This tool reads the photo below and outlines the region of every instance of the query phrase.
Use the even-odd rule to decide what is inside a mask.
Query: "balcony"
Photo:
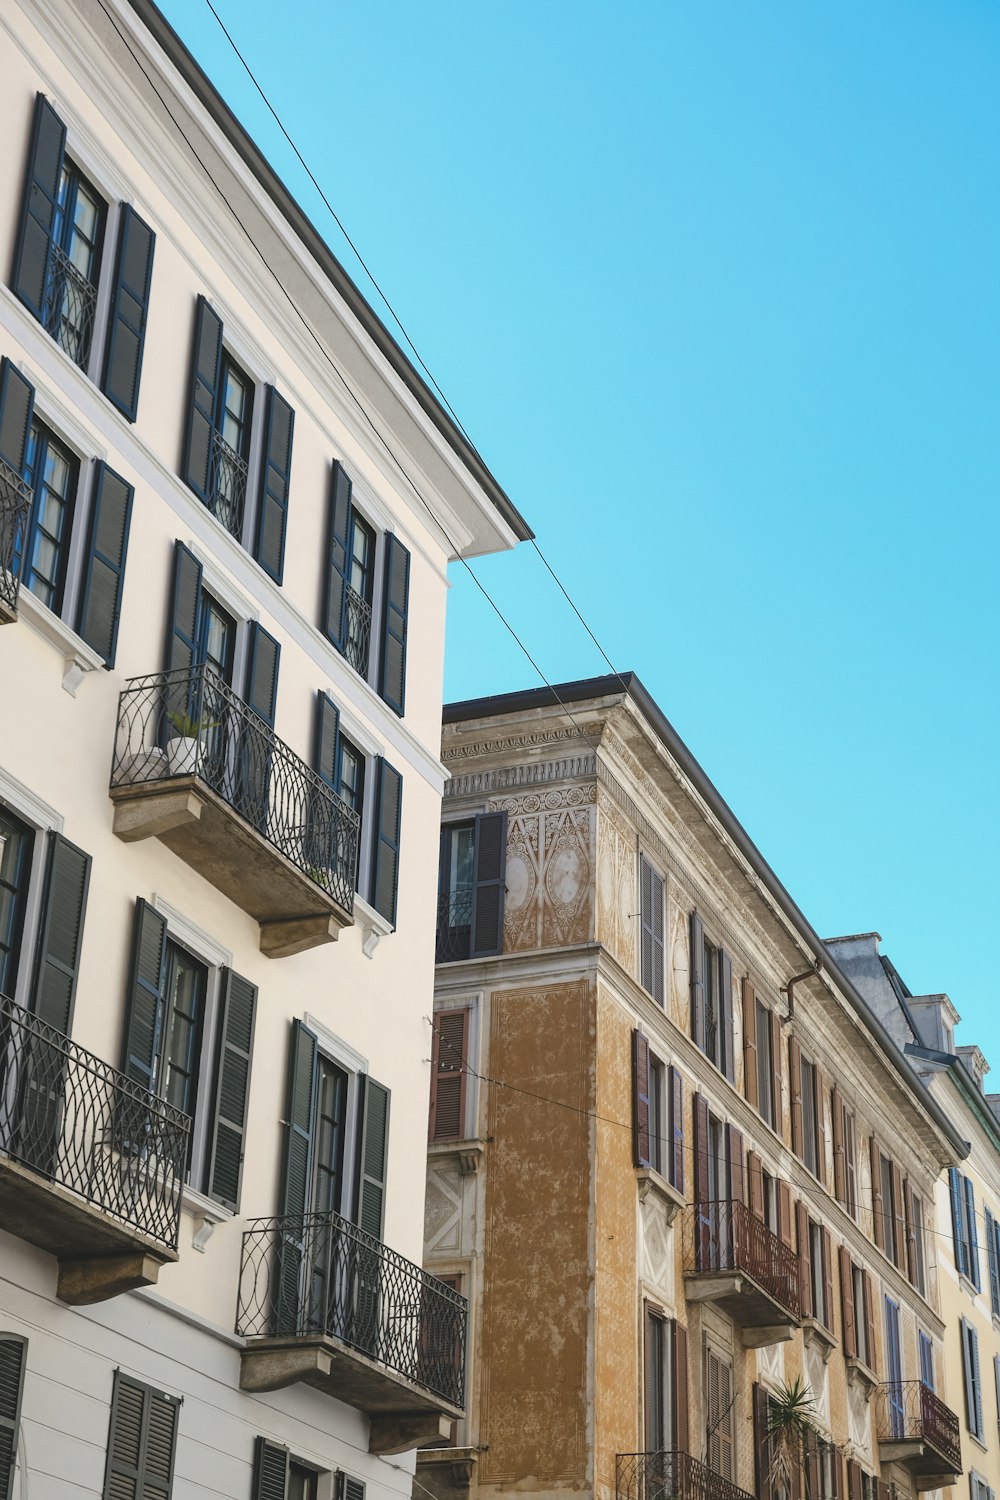
[[[676,1451],[654,1452],[616,1455],[616,1500],[753,1500],[752,1496],[698,1460],[685,1453]]]
[[[212,436],[211,468],[208,483],[208,507],[229,533],[238,539],[242,539],[248,475],[248,465],[242,456],[228,444],[219,432],[215,431]]]
[[[348,662],[363,678],[368,677],[372,616],[371,606],[356,589],[347,584],[346,593],[346,634],[344,654]]]
[[[89,360],[98,290],[83,274],[55,241],[50,244],[50,257],[42,319],[45,328],[79,367],[86,369]]]
[[[471,932],[473,893],[468,887],[439,895],[436,934],[436,964],[461,961],[469,958],[471,949]]]
[[[161,1264],[176,1260],[182,1186],[187,1163],[190,1120],[185,1116],[7,998],[0,995],[0,1223],[8,1231],[58,1258],[57,1296],[75,1305],[101,1301],[138,1286],[155,1284]]]
[[[910,1470],[916,1490],[932,1489],[952,1484],[962,1472],[960,1425],[957,1415],[921,1380],[880,1384],[876,1389],[875,1426],[881,1464],[898,1463]]]
[[[801,1320],[797,1257],[744,1203],[734,1200],[720,1200],[693,1205],[684,1212],[684,1271],[688,1301],[712,1301],[742,1326],[744,1346],[753,1347],[789,1340]]]
[[[16,620],[19,588],[19,556],[31,503],[32,491],[11,466],[0,458],[0,625],[12,623]]]
[[[110,794],[115,806],[113,831],[127,843],[155,836],[260,924],[260,951],[271,957],[285,957],[335,939],[352,922],[359,816],[262,721],[209,666],[130,680],[120,697]]]
[[[236,1332],[248,1341],[241,1362],[241,1389],[253,1391],[276,1390],[298,1382],[308,1384],[363,1412],[370,1419],[370,1453],[399,1453],[449,1435],[451,1422],[463,1415],[467,1306],[466,1299],[336,1213],[326,1213],[254,1221],[244,1235]]]

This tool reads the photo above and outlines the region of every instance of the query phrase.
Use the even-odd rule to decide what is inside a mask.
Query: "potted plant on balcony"
[[[174,776],[194,774],[197,768],[199,745],[205,732],[217,727],[218,721],[209,719],[202,715],[193,716],[179,710],[167,710],[166,718],[176,733],[167,739],[166,750],[170,774]]]
[[[800,1463],[804,1446],[810,1434],[816,1432],[816,1402],[811,1390],[798,1377],[790,1384],[785,1384],[776,1391],[769,1391],[767,1402],[767,1437],[770,1448],[770,1460],[768,1468],[768,1483],[772,1492],[790,1487],[791,1480]]]

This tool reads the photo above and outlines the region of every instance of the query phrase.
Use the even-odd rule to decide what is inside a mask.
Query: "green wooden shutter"
[[[63,163],[66,135],[66,128],[46,98],[39,93],[36,100],[11,285],[15,294],[41,322],[45,319],[45,295],[52,249],[52,234]]]
[[[345,651],[347,636],[347,591],[349,579],[348,551],[352,504],[352,483],[342,465],[335,459],[332,465],[327,544],[327,565],[324,586],[323,615],[323,631],[339,651]]]
[[[966,1215],[969,1275],[978,1292],[981,1288],[977,1225],[974,1195],[974,1186],[970,1177],[964,1177],[964,1194],[967,1213]]]
[[[209,1195],[233,1210],[238,1209],[243,1167],[257,996],[257,987],[227,967],[222,973],[222,1000],[219,1021],[219,1041],[208,1184]]]
[[[404,714],[405,698],[405,678],[410,552],[390,533],[386,538],[381,651],[379,677],[379,692],[384,701],[400,716]]]
[[[649,1040],[636,1028],[632,1035],[633,1117],[633,1159],[636,1167],[647,1168],[651,1165],[649,1078]]]
[[[119,1370],[115,1372],[103,1500],[169,1500],[172,1489],[180,1400],[131,1379]]]
[[[341,1470],[337,1472],[336,1489],[336,1500],[364,1500],[365,1494],[365,1483]]]
[[[155,236],[150,228],[128,204],[121,204],[120,227],[107,346],[105,354],[102,389],[114,406],[131,422],[136,420],[142,359],[150,293]]]
[[[266,572],[278,583],[282,582],[285,547],[294,418],[293,409],[270,385],[265,394],[264,436],[254,556]]]
[[[272,729],[275,721],[278,672],[280,660],[280,644],[256,620],[250,624],[250,642],[247,675],[246,702]]]
[[[0,1334],[0,1500],[14,1500],[14,1478],[21,1405],[28,1344],[25,1338],[9,1333]]]
[[[383,1232],[390,1093],[386,1088],[369,1077],[365,1079],[363,1105],[363,1120],[359,1155],[360,1163],[357,1215],[357,1223],[362,1230],[381,1240]]]
[[[131,513],[134,491],[131,485],[102,461],[95,467],[94,494],[77,630],[84,640],[100,653],[109,669],[114,665],[119,623]]]
[[[316,1103],[318,1043],[315,1036],[301,1021],[293,1020],[286,1105],[286,1133],[279,1210],[280,1215],[301,1218],[307,1210]]]
[[[201,607],[202,581],[202,565],[190,550],[179,540],[175,545],[170,616],[168,626],[165,670],[170,671],[190,671],[198,659],[198,636]]]
[[[155,1092],[164,1016],[167,923],[165,918],[140,897],[136,904],[122,1052],[122,1073],[151,1092]]]
[[[213,443],[221,368],[223,323],[203,296],[199,295],[197,304],[191,369],[188,413],[185,432],[182,465],[182,478],[206,505],[210,502],[213,464]]]
[[[5,355],[0,362],[0,458],[21,478],[24,472],[28,437],[32,423],[35,393],[34,388]]]
[[[502,950],[505,884],[507,812],[480,814],[475,821],[474,885],[471,921],[471,957],[499,954]]]
[[[691,1038],[700,1050],[704,1051],[706,1042],[705,1027],[705,978],[704,967],[705,951],[703,922],[697,911],[692,911],[690,918],[690,979],[691,1001]]]
[[[387,761],[380,757],[376,764],[376,786],[371,904],[395,927],[397,910],[401,817],[402,777]]]
[[[48,852],[43,901],[43,912],[36,953],[32,989],[31,1010],[43,1021],[68,1036],[71,1025],[77,982],[91,865],[91,857],[57,833],[48,834]]]
[[[337,765],[339,749],[339,731],[340,711],[326,693],[318,691],[314,743],[314,765],[318,774],[327,784],[336,789],[337,783]]]
[[[252,1500],[285,1500],[289,1473],[289,1449],[258,1435],[255,1441]]]

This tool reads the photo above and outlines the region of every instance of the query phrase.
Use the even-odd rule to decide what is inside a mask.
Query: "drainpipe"
[[[788,1007],[786,1015],[781,1018],[780,1023],[783,1027],[791,1020],[794,1014],[794,986],[807,979],[812,978],[822,972],[822,960],[817,956],[813,961],[813,965],[810,969],[790,978],[786,985],[780,988],[779,993],[787,995]]]

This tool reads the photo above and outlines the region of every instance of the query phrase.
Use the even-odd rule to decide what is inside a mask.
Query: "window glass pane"
[[[167,939],[167,1019],[164,1094],[168,1101],[194,1118],[196,1104],[207,971],[183,948]]]
[[[649,1128],[651,1165],[656,1170],[662,1173],[665,1150],[663,1110],[664,1088],[664,1069],[658,1060],[650,1056],[648,1088],[649,1092]]]
[[[467,892],[471,892],[473,884],[474,838],[474,828],[471,826],[458,828],[451,831],[451,856],[449,878],[449,887],[452,894],[457,895]]]
[[[222,384],[221,434],[226,443],[242,458],[246,459],[249,433],[249,382],[243,372],[224,356]]]
[[[44,425],[36,422],[32,424],[27,450],[25,477],[34,492],[26,535],[25,556],[21,572],[22,582],[49,608],[58,613],[61,607],[76,488],[77,461]]]
[[[756,1028],[758,1091],[758,1105],[761,1115],[768,1123],[773,1125],[772,1071],[770,1014],[766,1007],[757,1002],[756,1009]]]
[[[803,1157],[805,1164],[814,1173],[817,1167],[817,1139],[815,1103],[815,1070],[813,1065],[804,1058],[801,1061],[801,1086],[803,1129]]]
[[[315,1500],[316,1492],[317,1474],[292,1461],[289,1468],[288,1482],[286,1492],[286,1500]]]
[[[30,873],[33,836],[31,830],[4,807],[0,807],[0,993],[13,998],[17,977],[25,904]]]
[[[720,1047],[718,950],[706,941],[704,951],[705,1035],[705,1052],[716,1064],[720,1066]]]
[[[317,1098],[317,1119],[312,1210],[319,1213],[341,1212],[341,1202],[348,1079],[346,1072],[322,1055],[319,1059],[319,1072]]]
[[[852,1218],[857,1219],[855,1122],[853,1114],[845,1110],[843,1117],[843,1131],[845,1166],[845,1207]]]
[[[374,544],[374,531],[358,516],[353,514],[352,521],[350,586],[367,602],[371,603],[372,595]]]

